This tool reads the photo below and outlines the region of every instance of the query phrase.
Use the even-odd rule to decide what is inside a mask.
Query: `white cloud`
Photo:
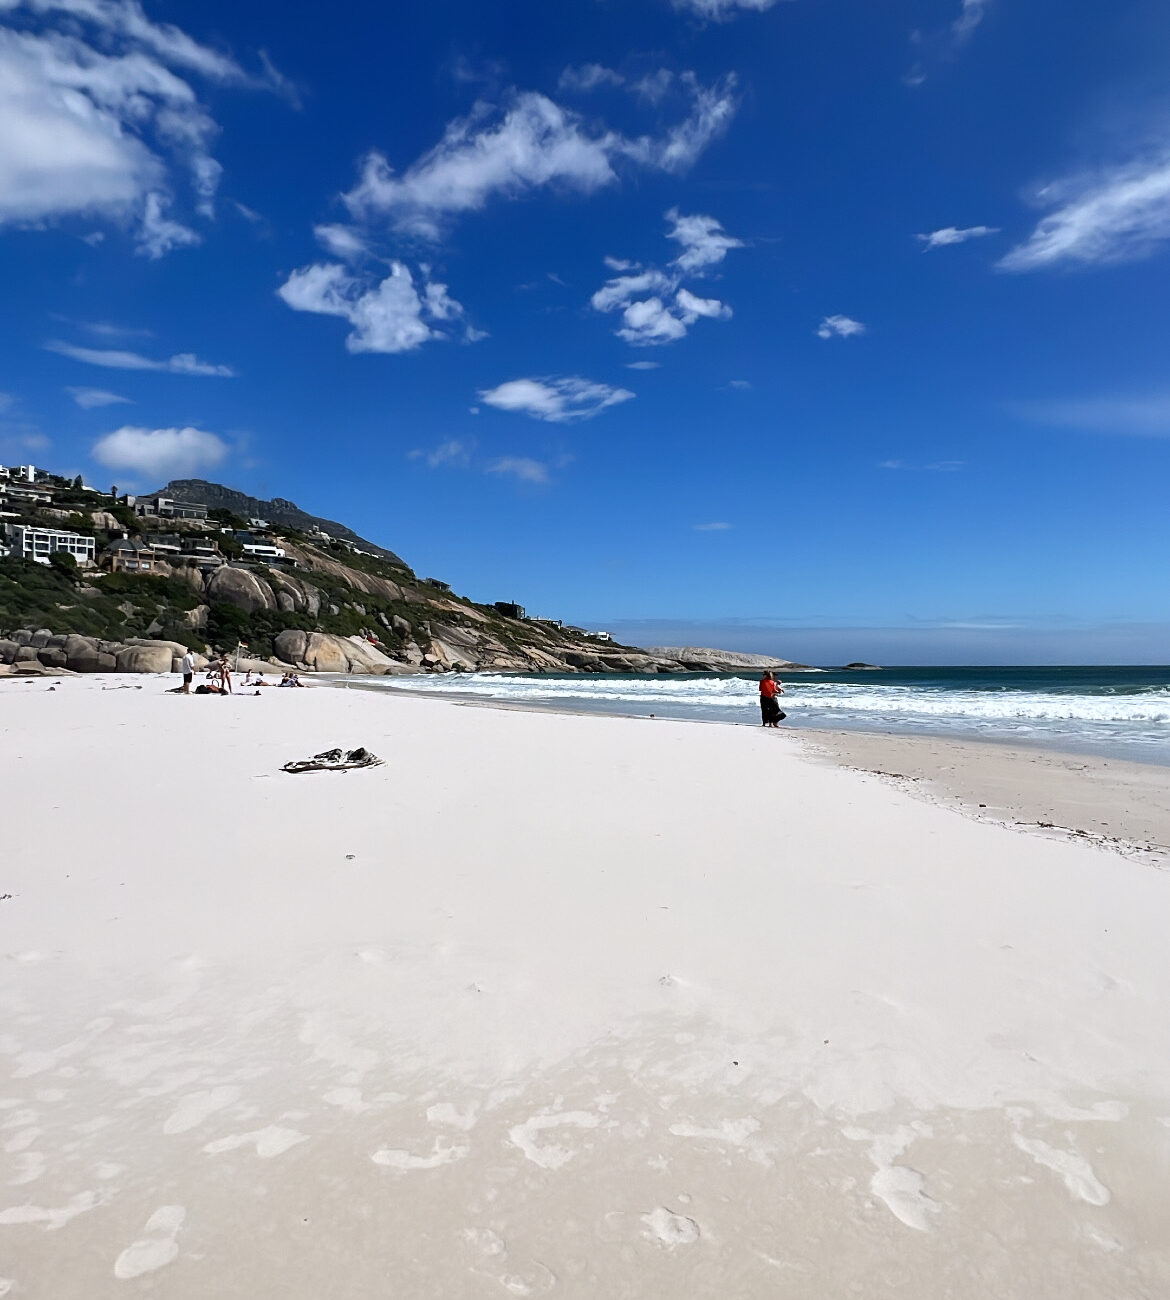
[[[1037,197],[1040,204],[1057,208],[1041,220],[1027,241],[1010,251],[997,265],[1008,271],[1029,271],[1063,263],[1106,264],[1137,260],[1151,254],[1160,243],[1170,239],[1170,150],[1102,173],[1066,179],[1041,190]]]
[[[625,368],[646,371],[660,368],[661,363],[653,361],[642,360],[626,363]]]
[[[234,377],[235,371],[227,365],[204,362],[191,353],[178,353],[167,359],[154,359],[130,351],[86,348],[58,341],[53,341],[45,344],[45,349],[85,363],[109,368],[129,370],[157,371],[196,376]]]
[[[599,312],[621,311],[621,325],[615,332],[626,341],[639,347],[666,344],[682,339],[698,318],[727,319],[733,314],[731,308],[717,299],[699,297],[682,285],[683,277],[698,274],[722,261],[730,249],[742,246],[742,242],[727,235],[718,221],[706,215],[683,216],[674,208],[665,215],[673,224],[667,236],[682,245],[682,250],[666,270],[650,267],[609,279],[591,298],[591,305]],[[606,264],[615,270],[637,265],[606,257]]]
[[[622,273],[634,270],[640,269],[640,264],[635,261],[617,258],[607,255],[603,259],[604,265],[609,269],[615,272]]]
[[[732,315],[732,309],[718,300],[698,297],[684,287],[678,290],[675,301],[683,322],[689,325],[699,318],[718,319],[729,319]]]
[[[703,19],[718,21],[725,21],[734,17],[741,11],[763,12],[772,7],[776,0],[672,0],[676,9],[688,11]]]
[[[625,341],[637,345],[654,345],[674,342],[686,336],[687,324],[681,313],[677,315],[657,295],[646,299],[628,303],[622,311],[622,325],[615,333]],[[691,316],[692,321],[697,317]]]
[[[476,443],[470,440],[450,439],[439,444],[431,450],[416,449],[407,453],[408,459],[423,461],[429,468],[452,467],[465,468],[469,466]]]
[[[750,381],[739,379],[733,379],[729,381],[729,386],[733,389],[744,391],[745,390],[750,390],[753,386]]]
[[[341,224],[321,224],[314,227],[314,235],[327,251],[333,256],[349,260],[358,260],[368,255],[369,245],[361,233],[352,227]]]
[[[345,341],[350,352],[400,353],[414,350],[427,341],[448,336],[437,325],[461,318],[464,310],[449,294],[445,285],[423,279],[421,296],[408,267],[402,262],[392,261],[389,275],[376,284],[336,263],[313,264],[292,273],[276,292],[294,310],[337,316],[347,320],[354,328]]]
[[[193,246],[201,242],[201,236],[190,228],[165,216],[164,207],[169,201],[157,192],[146,194],[138,237],[139,252],[152,259],[157,259],[176,248]]]
[[[637,95],[652,104],[656,105],[662,101],[674,83],[675,79],[674,73],[667,69],[661,68],[655,72],[647,74],[634,82],[630,83],[630,89]]]
[[[823,339],[830,339],[836,336],[846,338],[863,334],[867,327],[863,324],[846,316],[840,314],[825,317],[816,331],[818,336]]]
[[[0,224],[39,225],[70,217],[101,218],[135,228],[140,253],[153,258],[201,238],[193,229],[167,215],[181,174],[196,212],[211,218],[221,169],[209,150],[218,129],[186,76],[192,73],[217,84],[255,84],[231,58],[195,42],[175,26],[148,21],[138,0],[2,0],[0,11],[11,25],[0,24]]]
[[[591,304],[598,312],[608,312],[624,306],[643,295],[656,293],[669,295],[675,289],[676,280],[659,270],[652,268],[634,274],[620,275],[610,280],[591,296]]]
[[[703,87],[690,73],[679,80],[692,103],[687,117],[660,137],[628,138],[612,131],[591,127],[578,115],[536,92],[514,94],[502,108],[480,102],[467,117],[450,122],[441,141],[397,176],[382,153],[371,152],[364,161],[358,184],[343,197],[354,219],[386,219],[395,229],[429,240],[439,239],[446,221],[460,214],[480,210],[494,197],[515,198],[550,185],[587,193],[616,182],[615,164],[623,159],[666,172],[684,172],[730,120],[735,111],[734,80],[729,78],[714,87]]]
[[[1014,403],[1010,408],[1014,414],[1034,422],[1052,426],[1111,434],[1154,437],[1170,437],[1170,391],[1128,396],[1114,396]]]
[[[984,19],[988,5],[988,0],[962,0],[962,7],[959,15],[952,24],[951,29],[952,37],[956,45],[961,44],[968,40]]]
[[[700,85],[693,73],[687,72],[679,79],[680,83],[693,97],[693,106],[688,116],[673,128],[660,140],[644,137],[625,143],[622,151],[631,158],[647,166],[673,173],[680,174],[689,170],[712,141],[728,127],[737,107],[734,91],[737,79],[731,73],[719,84],[709,87]]]
[[[575,377],[537,379],[527,378],[505,382],[493,389],[481,390],[478,395],[481,401],[497,409],[523,413],[540,420],[563,423],[591,418],[606,408],[635,398],[634,392]]]
[[[574,67],[568,67],[562,72],[558,81],[558,88],[563,91],[582,93],[592,92],[602,86],[620,87],[625,84],[625,78],[615,71],[600,64],[593,63]]]
[[[85,409],[99,408],[115,404],[130,403],[131,399],[105,390],[89,387],[76,387],[70,386],[66,390],[73,398],[77,405]]]
[[[924,243],[924,252],[937,248],[960,244],[972,239],[982,238],[999,232],[999,228],[980,225],[968,228],[959,228],[951,227],[943,228],[927,233],[919,234],[915,237]]]
[[[550,480],[550,467],[544,462],[524,457],[502,457],[487,465],[487,473],[513,476],[521,481],[537,485],[546,485]]]
[[[727,531],[732,529],[733,525],[727,522],[712,522],[692,525],[694,531],[699,531],[706,532]]]
[[[729,250],[744,247],[743,241],[727,235],[720,222],[711,217],[700,215],[682,216],[675,207],[665,215],[675,224],[666,237],[682,244],[682,251],[673,263],[684,273],[698,272],[723,261]]]
[[[947,27],[939,31],[925,33],[916,29],[911,34],[911,41],[919,51],[921,56],[902,80],[907,85],[914,88],[922,85],[927,78],[926,66],[954,57],[958,50],[969,41],[986,16],[991,0],[962,0],[959,12]]]
[[[92,455],[97,462],[110,469],[148,477],[155,480],[187,476],[216,466],[227,456],[228,445],[215,434],[191,427],[158,429],[130,426],[124,426],[100,438],[93,446]]]

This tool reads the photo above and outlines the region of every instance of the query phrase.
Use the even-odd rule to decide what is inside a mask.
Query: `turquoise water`
[[[785,675],[783,703],[790,727],[959,736],[1042,745],[1053,748],[1104,753],[1143,761],[1170,764],[1170,667],[1077,667],[953,668],[895,668],[872,671],[817,671]],[[404,679],[381,679],[388,690],[398,687],[444,695],[463,695],[587,710],[759,725],[755,673],[662,675],[590,675],[450,674]]]

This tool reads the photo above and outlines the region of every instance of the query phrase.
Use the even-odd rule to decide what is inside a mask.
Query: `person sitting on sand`
[[[784,693],[781,683],[777,681],[771,671],[765,671],[759,685],[759,691],[762,721],[762,725],[766,727],[779,728],[779,723],[787,715],[781,710],[777,696]]]

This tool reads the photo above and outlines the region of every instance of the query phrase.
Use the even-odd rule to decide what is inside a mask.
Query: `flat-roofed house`
[[[96,541],[94,537],[65,530],[18,525],[8,525],[11,555],[48,565],[50,555],[58,551],[70,554],[82,565],[92,565],[95,559]]]

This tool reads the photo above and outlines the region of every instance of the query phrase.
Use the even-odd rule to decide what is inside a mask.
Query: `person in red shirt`
[[[779,722],[787,716],[780,708],[778,696],[784,693],[783,688],[770,671],[766,671],[759,684],[760,703],[763,727],[779,728]]]

